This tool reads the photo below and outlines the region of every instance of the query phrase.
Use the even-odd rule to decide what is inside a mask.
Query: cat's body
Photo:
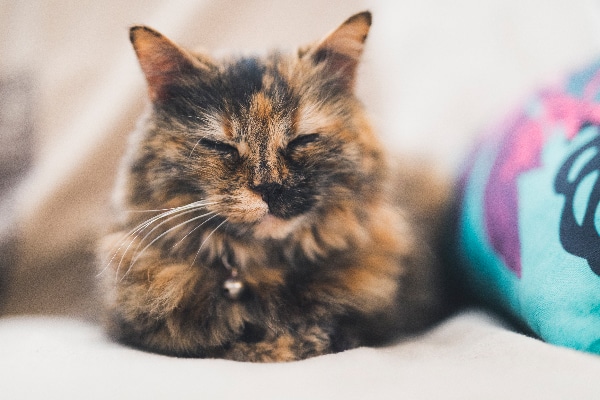
[[[445,193],[435,182],[406,172],[392,173],[359,101],[353,95],[354,74],[371,21],[370,13],[360,13],[351,18],[322,41],[295,54],[272,53],[264,58],[245,57],[217,62],[203,55],[192,55],[146,27],[133,27],[130,35],[149,85],[152,107],[131,141],[119,182],[118,216],[113,233],[104,238],[101,254],[107,291],[110,330],[119,340],[154,351],[183,356],[212,357],[254,361],[278,361],[299,359],[368,344],[376,344],[428,326],[442,314],[444,302],[439,263],[433,249]]]

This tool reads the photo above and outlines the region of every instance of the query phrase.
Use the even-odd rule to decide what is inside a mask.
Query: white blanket
[[[0,321],[0,358],[6,370],[0,378],[4,398],[143,399],[366,399],[598,399],[600,362],[596,357],[554,347],[510,331],[498,321],[481,312],[465,312],[426,334],[386,348],[362,348],[298,362],[279,364],[255,364],[216,360],[179,359],[138,351],[107,342],[95,326],[80,321],[60,318],[8,318]]]

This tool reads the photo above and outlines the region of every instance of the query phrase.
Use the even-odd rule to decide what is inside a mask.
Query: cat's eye
[[[320,136],[319,134],[315,133],[312,134],[300,135],[288,143],[288,148],[293,150],[296,149],[301,148],[308,145],[308,144],[313,143],[319,140]]]
[[[200,140],[199,144],[205,148],[209,150],[215,151],[224,155],[237,156],[239,151],[233,146],[229,144],[222,142],[204,138]]]

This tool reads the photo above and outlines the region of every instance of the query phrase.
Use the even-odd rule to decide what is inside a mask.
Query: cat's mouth
[[[223,207],[227,209],[214,210],[222,215],[227,217],[228,222],[244,232],[258,239],[283,239],[288,236],[298,228],[302,222],[306,220],[306,212],[300,212],[289,215],[280,213],[278,209],[274,208],[272,204],[268,204],[263,197],[250,190],[240,190],[232,196],[226,204],[221,203],[219,208]]]
[[[284,239],[297,229],[301,222],[305,219],[303,215],[299,215],[291,218],[282,218],[272,213],[269,209],[265,202],[258,206],[250,206],[246,208],[243,218],[239,219],[229,217],[229,221],[234,224],[238,224],[245,227],[244,231],[258,239]]]

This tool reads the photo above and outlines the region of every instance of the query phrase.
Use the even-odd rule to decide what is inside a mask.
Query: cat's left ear
[[[351,88],[354,84],[357,67],[364,49],[364,44],[369,32],[372,20],[372,15],[368,10],[354,15],[348,19],[336,29],[319,42],[313,49],[308,52],[314,63],[319,64],[324,63],[329,73],[335,74],[341,81],[344,84]]]
[[[209,72],[211,64],[207,57],[201,58],[180,47],[158,32],[146,26],[135,26],[130,29],[130,38],[142,69],[147,80],[149,95],[152,101],[162,100],[166,95],[169,86],[175,84],[189,75],[200,72]]]

